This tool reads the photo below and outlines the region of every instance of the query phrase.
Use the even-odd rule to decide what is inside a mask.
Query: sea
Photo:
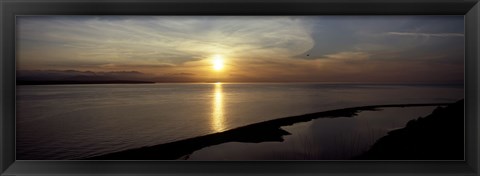
[[[291,116],[349,107],[390,104],[431,103],[452,103],[464,98],[464,85],[412,84],[367,84],[345,83],[157,83],[153,84],[86,84],[64,85],[17,85],[16,92],[16,160],[74,160],[131,149],[156,145],[208,134],[220,132],[254,123]],[[404,126],[408,120],[428,115],[435,107],[417,107],[415,108],[393,108],[380,111],[360,113],[358,117],[349,118],[319,119],[306,123],[296,124],[282,128],[292,133],[284,142],[268,143],[229,143],[205,148],[179,159],[210,160],[252,160],[303,159],[345,159],[366,149],[377,139],[389,131]],[[291,153],[286,154],[279,145]],[[331,154],[333,149],[337,151],[338,155]],[[345,151],[338,151],[341,147],[346,147]],[[316,148],[330,148],[321,151]],[[272,146],[278,150],[272,151]]]

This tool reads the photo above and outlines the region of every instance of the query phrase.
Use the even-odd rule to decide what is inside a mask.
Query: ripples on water
[[[133,148],[155,145],[205,134],[219,132],[253,123],[288,116],[346,107],[380,104],[453,102],[463,98],[463,87],[453,86],[377,85],[335,84],[314,84],[300,83],[292,84],[274,83],[252,84],[167,84],[120,84],[98,85],[61,85],[17,86],[17,160],[42,159],[72,159],[103,154]]]

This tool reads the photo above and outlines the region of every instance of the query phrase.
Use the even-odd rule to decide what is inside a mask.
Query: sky
[[[159,82],[344,82],[413,83],[463,83],[464,61],[464,16],[18,16],[17,21],[17,72],[20,77],[34,79],[72,79],[77,78],[94,79],[98,77],[113,79],[146,80]],[[222,69],[216,70],[214,64],[219,58],[222,63]]]

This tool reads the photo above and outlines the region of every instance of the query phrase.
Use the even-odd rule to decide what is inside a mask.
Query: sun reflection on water
[[[220,132],[224,130],[225,129],[224,120],[224,115],[223,100],[223,96],[222,83],[218,83],[220,82],[214,84],[214,94],[212,106],[212,130],[215,132]]]

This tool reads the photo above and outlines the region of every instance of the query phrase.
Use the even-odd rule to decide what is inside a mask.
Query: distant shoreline
[[[150,81],[128,80],[17,80],[15,85],[59,85],[82,84],[173,84],[171,83],[180,84],[213,84],[217,83],[228,84],[311,84],[334,85],[356,85],[379,86],[464,86],[464,84],[454,83],[383,83],[361,82],[158,82]]]
[[[315,119],[320,118],[352,117],[358,115],[356,114],[362,111],[374,111],[379,109],[377,108],[400,107],[442,106],[446,106],[454,103],[429,103],[427,104],[402,104],[378,105],[355,107],[339,109],[288,117],[280,118],[252,124],[232,129],[222,132],[199,136],[177,141],[146,147],[126,150],[103,155],[84,158],[79,158],[85,160],[174,160],[184,156],[189,155],[196,151],[206,147],[231,142],[257,143],[273,141],[282,142],[285,135],[290,135],[290,133],[280,128],[283,126],[289,126],[296,123],[305,122]]]
[[[152,84],[156,82],[144,81],[124,80],[112,80],[92,81],[74,81],[66,80],[64,81],[17,81],[16,85],[56,85],[75,84]]]

